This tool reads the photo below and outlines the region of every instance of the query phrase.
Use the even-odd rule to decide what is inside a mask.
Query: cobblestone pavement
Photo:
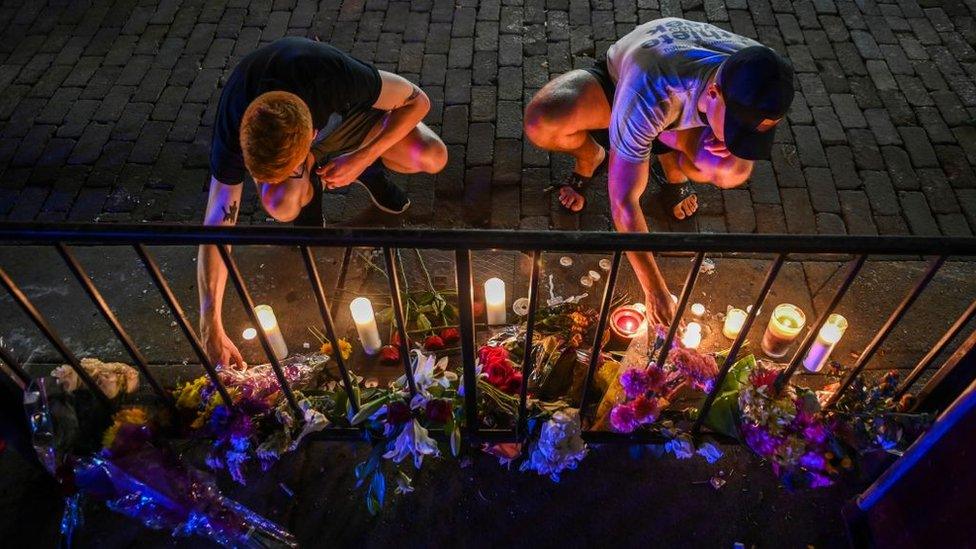
[[[759,162],[749,184],[726,192],[702,186],[700,212],[691,222],[668,222],[650,192],[646,207],[653,228],[692,231],[970,235],[976,227],[976,49],[976,0],[907,0],[896,2],[824,0],[344,0],[199,0],[56,2],[4,1],[0,10],[0,218],[10,220],[197,221],[204,209],[211,125],[222,82],[240,57],[260,45],[288,34],[314,36],[419,82],[435,103],[427,119],[449,145],[452,160],[440,175],[406,179],[414,204],[403,218],[380,217],[358,191],[327,197],[328,218],[333,223],[575,229],[609,229],[606,188],[597,189],[584,216],[563,214],[542,188],[569,169],[568,158],[542,153],[521,138],[523,105],[552,76],[590,64],[636,23],[667,15],[707,21],[758,40],[788,55],[797,69],[798,93],[788,120],[780,128],[772,162]],[[242,210],[244,221],[266,222],[250,187]]]

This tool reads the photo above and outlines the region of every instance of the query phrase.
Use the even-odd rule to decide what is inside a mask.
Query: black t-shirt
[[[241,184],[246,174],[239,136],[241,120],[249,104],[261,94],[272,91],[285,91],[293,93],[305,101],[310,110],[314,128],[322,129],[333,112],[344,117],[371,107],[379,97],[381,82],[377,69],[327,44],[299,37],[286,37],[278,40],[245,56],[231,74],[222,91],[214,125],[210,159],[211,171],[215,179],[226,184]]]

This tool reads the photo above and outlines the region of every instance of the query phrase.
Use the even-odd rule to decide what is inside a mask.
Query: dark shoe
[[[661,188],[661,200],[668,214],[675,219],[678,219],[674,214],[674,208],[690,196],[697,194],[691,181],[680,183],[672,183],[668,181],[659,162],[654,162],[650,169],[650,175],[651,179],[657,182]],[[697,211],[695,211],[684,219],[693,216]]]
[[[357,182],[367,190],[373,203],[378,209],[391,214],[402,214],[410,205],[410,201],[406,192],[387,178],[385,169],[377,167],[371,167],[362,174]]]

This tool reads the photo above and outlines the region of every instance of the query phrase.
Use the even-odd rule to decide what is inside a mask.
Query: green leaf
[[[422,331],[426,331],[431,329],[431,324],[427,316],[421,313],[417,315],[416,319],[416,323],[417,329]]]
[[[377,319],[383,322],[390,322],[393,317],[393,312],[392,308],[388,307],[383,309],[376,313]]]
[[[377,515],[381,508],[381,504],[371,495],[367,493],[366,501],[368,512],[373,516]]]
[[[756,365],[756,358],[750,354],[738,360],[731,368],[722,385],[712,406],[704,420],[704,424],[715,431],[731,437],[739,438],[739,429],[738,429],[740,414],[738,407],[738,397],[743,386],[747,383],[749,374]]]
[[[353,425],[358,425],[370,417],[385,404],[389,401],[389,396],[384,395],[362,406],[359,411],[349,422]]]

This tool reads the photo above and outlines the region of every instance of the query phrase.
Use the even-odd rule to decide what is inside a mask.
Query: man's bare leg
[[[700,128],[686,130],[662,132],[660,140],[675,150],[658,156],[668,182],[674,184],[684,184],[689,180],[699,183],[709,183],[721,188],[731,188],[739,186],[746,181],[751,173],[753,162],[730,155],[720,156],[713,154],[705,148],[705,143],[711,132]],[[697,196],[691,195],[674,207],[673,214],[677,219],[682,219],[694,213],[698,206]]]
[[[525,134],[534,145],[545,150],[570,154],[575,160],[574,172],[589,178],[606,157],[607,152],[590,135],[590,130],[607,129],[610,119],[610,105],[597,79],[587,71],[575,70],[564,74],[547,83],[533,98],[526,109],[524,120]],[[572,211],[579,211],[584,206],[584,198],[572,189],[564,186],[559,197],[563,205]]]
[[[439,172],[446,166],[448,154],[446,146],[436,133],[424,124],[422,122],[406,136],[387,150],[381,157],[382,161],[386,167],[395,172],[408,174],[421,172],[434,174]]]

